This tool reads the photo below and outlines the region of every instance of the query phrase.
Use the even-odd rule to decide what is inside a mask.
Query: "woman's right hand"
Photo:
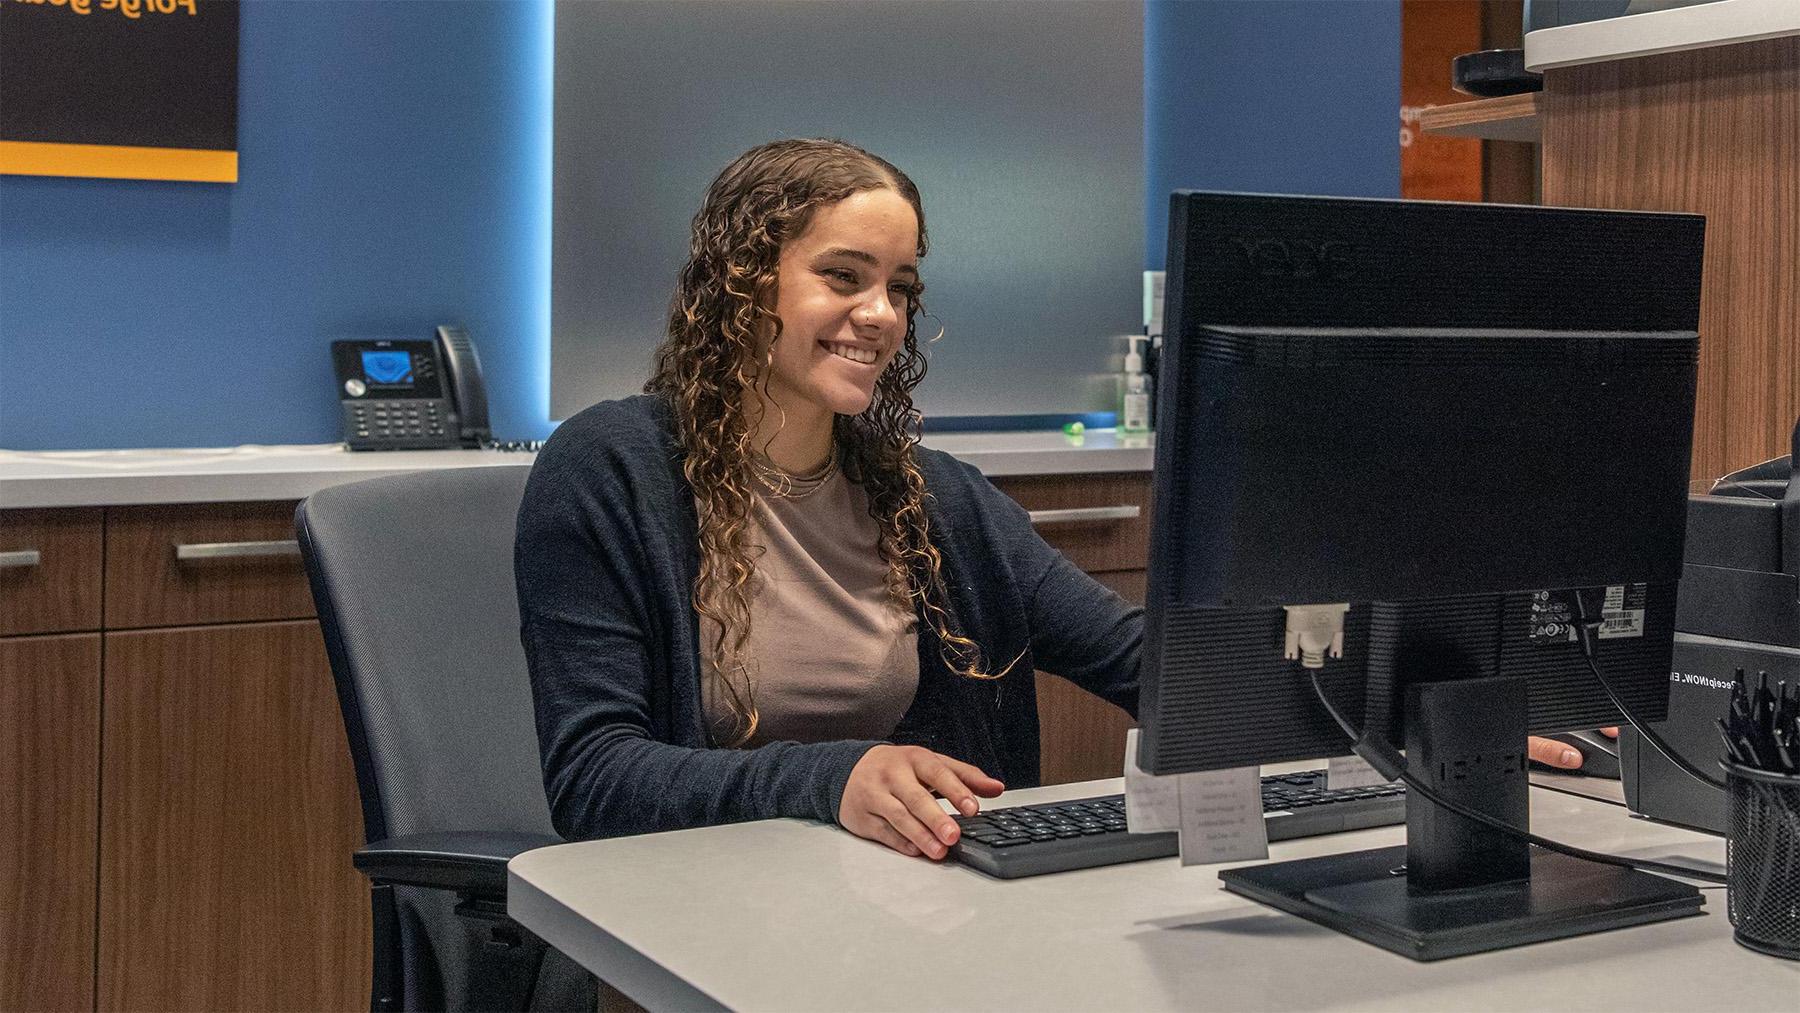
[[[976,796],[992,798],[1004,791],[1004,784],[971,765],[921,747],[884,745],[873,746],[853,768],[842,795],[837,823],[855,835],[882,843],[903,854],[942,859],[959,837],[959,828],[932,795],[935,790],[967,817],[979,812]]]

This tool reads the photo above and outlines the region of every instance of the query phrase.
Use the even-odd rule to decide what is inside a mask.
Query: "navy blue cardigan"
[[[589,839],[783,816],[834,821],[849,771],[875,742],[773,743],[752,749],[713,748],[703,718],[697,620],[690,595],[698,570],[697,517],[667,405],[656,397],[640,396],[593,406],[562,424],[536,459],[518,519],[515,565],[524,649],[528,659],[545,784],[555,829],[568,840]],[[931,498],[928,514],[954,618],[995,667],[1024,652],[1018,664],[998,681],[960,677],[943,664],[931,624],[919,621],[919,688],[890,741],[927,747],[973,764],[1015,788],[1037,784],[1039,747],[1034,668],[1055,672],[1135,714],[1143,613],[1081,571],[1037,535],[1023,510],[972,468],[943,453],[919,448],[916,455]]]

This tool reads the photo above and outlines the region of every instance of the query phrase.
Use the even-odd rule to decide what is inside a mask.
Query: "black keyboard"
[[[1109,796],[988,810],[971,817],[956,817],[962,837],[949,851],[956,860],[997,878],[1015,878],[1178,855],[1177,833],[1127,834],[1124,795]],[[1268,840],[1276,841],[1405,822],[1405,789],[1400,783],[1336,790],[1326,789],[1324,769],[1261,777],[1261,790]]]

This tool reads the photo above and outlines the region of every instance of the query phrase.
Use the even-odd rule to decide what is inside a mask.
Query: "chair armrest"
[[[365,845],[354,853],[352,864],[376,885],[414,886],[450,890],[479,897],[505,899],[507,861],[528,850],[564,843],[556,836],[519,832],[453,831],[416,834],[382,840]]]

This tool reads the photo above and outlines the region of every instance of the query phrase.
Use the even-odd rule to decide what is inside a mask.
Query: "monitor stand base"
[[[1435,892],[1410,893],[1405,873],[1406,846],[1228,869],[1219,874],[1227,889],[1411,958],[1427,961],[1700,914],[1704,898],[1695,887],[1648,873],[1579,859],[1535,847],[1530,848],[1530,878]]]

